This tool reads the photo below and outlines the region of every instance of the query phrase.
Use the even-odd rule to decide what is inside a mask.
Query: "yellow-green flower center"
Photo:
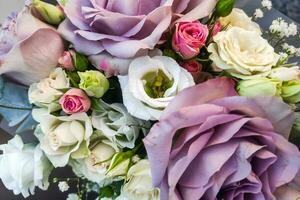
[[[144,88],[149,97],[154,98],[160,98],[164,97],[165,92],[172,86],[174,82],[173,79],[169,79],[169,77],[165,75],[163,71],[162,70],[158,70],[156,71],[150,72],[146,74],[142,77],[142,79],[144,82]]]

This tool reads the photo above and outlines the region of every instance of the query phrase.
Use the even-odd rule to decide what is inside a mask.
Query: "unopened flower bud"
[[[32,0],[32,8],[40,14],[46,22],[53,25],[57,25],[59,24],[63,21],[65,17],[63,12],[61,8],[48,3],[44,2],[40,0]]]

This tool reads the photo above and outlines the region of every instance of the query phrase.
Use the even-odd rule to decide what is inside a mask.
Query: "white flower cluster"
[[[262,10],[263,9],[256,9],[254,13],[254,17],[255,19],[262,18],[263,18],[264,14]]]
[[[63,181],[59,182],[58,186],[60,191],[63,192],[64,192],[68,191],[70,187],[69,185],[66,181]]]
[[[283,19],[282,18],[278,18],[278,19],[272,21],[272,23],[269,29],[272,34],[278,34],[278,35],[280,38],[287,37],[287,38],[291,36],[296,36],[298,31],[297,30],[297,25],[294,23],[289,24]]]
[[[297,48],[295,46],[291,45],[287,44],[289,43],[284,43],[282,46],[283,50],[285,50],[286,51],[288,55],[292,55],[296,54],[297,50]]]
[[[272,4],[271,0],[262,0],[261,4],[262,4],[263,7],[268,9],[269,10],[273,9],[272,8]]]

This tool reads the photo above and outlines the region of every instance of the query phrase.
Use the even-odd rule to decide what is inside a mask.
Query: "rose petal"
[[[63,53],[64,49],[64,45],[62,40],[58,33],[51,29],[40,29],[28,38],[22,41],[11,50],[5,57],[2,63],[0,63],[0,74],[6,74],[15,80],[23,84],[29,85],[30,84],[38,81],[48,76],[53,68],[57,66],[58,60]]]

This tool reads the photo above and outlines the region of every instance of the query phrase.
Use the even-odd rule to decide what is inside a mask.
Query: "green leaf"
[[[66,71],[67,75],[70,80],[70,82],[72,86],[77,88],[79,87],[80,79],[80,78],[77,72],[73,71]]]
[[[76,70],[82,72],[86,71],[88,69],[89,63],[88,59],[84,55],[77,52],[76,52],[73,58],[74,65]]]
[[[106,186],[106,187],[101,188],[99,194],[99,199],[107,197],[105,198],[108,198],[113,197],[115,192],[114,193],[114,189],[110,186]]]
[[[229,15],[232,11],[234,7],[235,1],[236,0],[219,0],[216,6],[216,8],[215,12],[218,18],[219,17],[225,17]]]
[[[163,51],[163,55],[169,57],[170,57],[176,60],[178,57],[177,53],[175,52],[171,49],[164,49]]]

